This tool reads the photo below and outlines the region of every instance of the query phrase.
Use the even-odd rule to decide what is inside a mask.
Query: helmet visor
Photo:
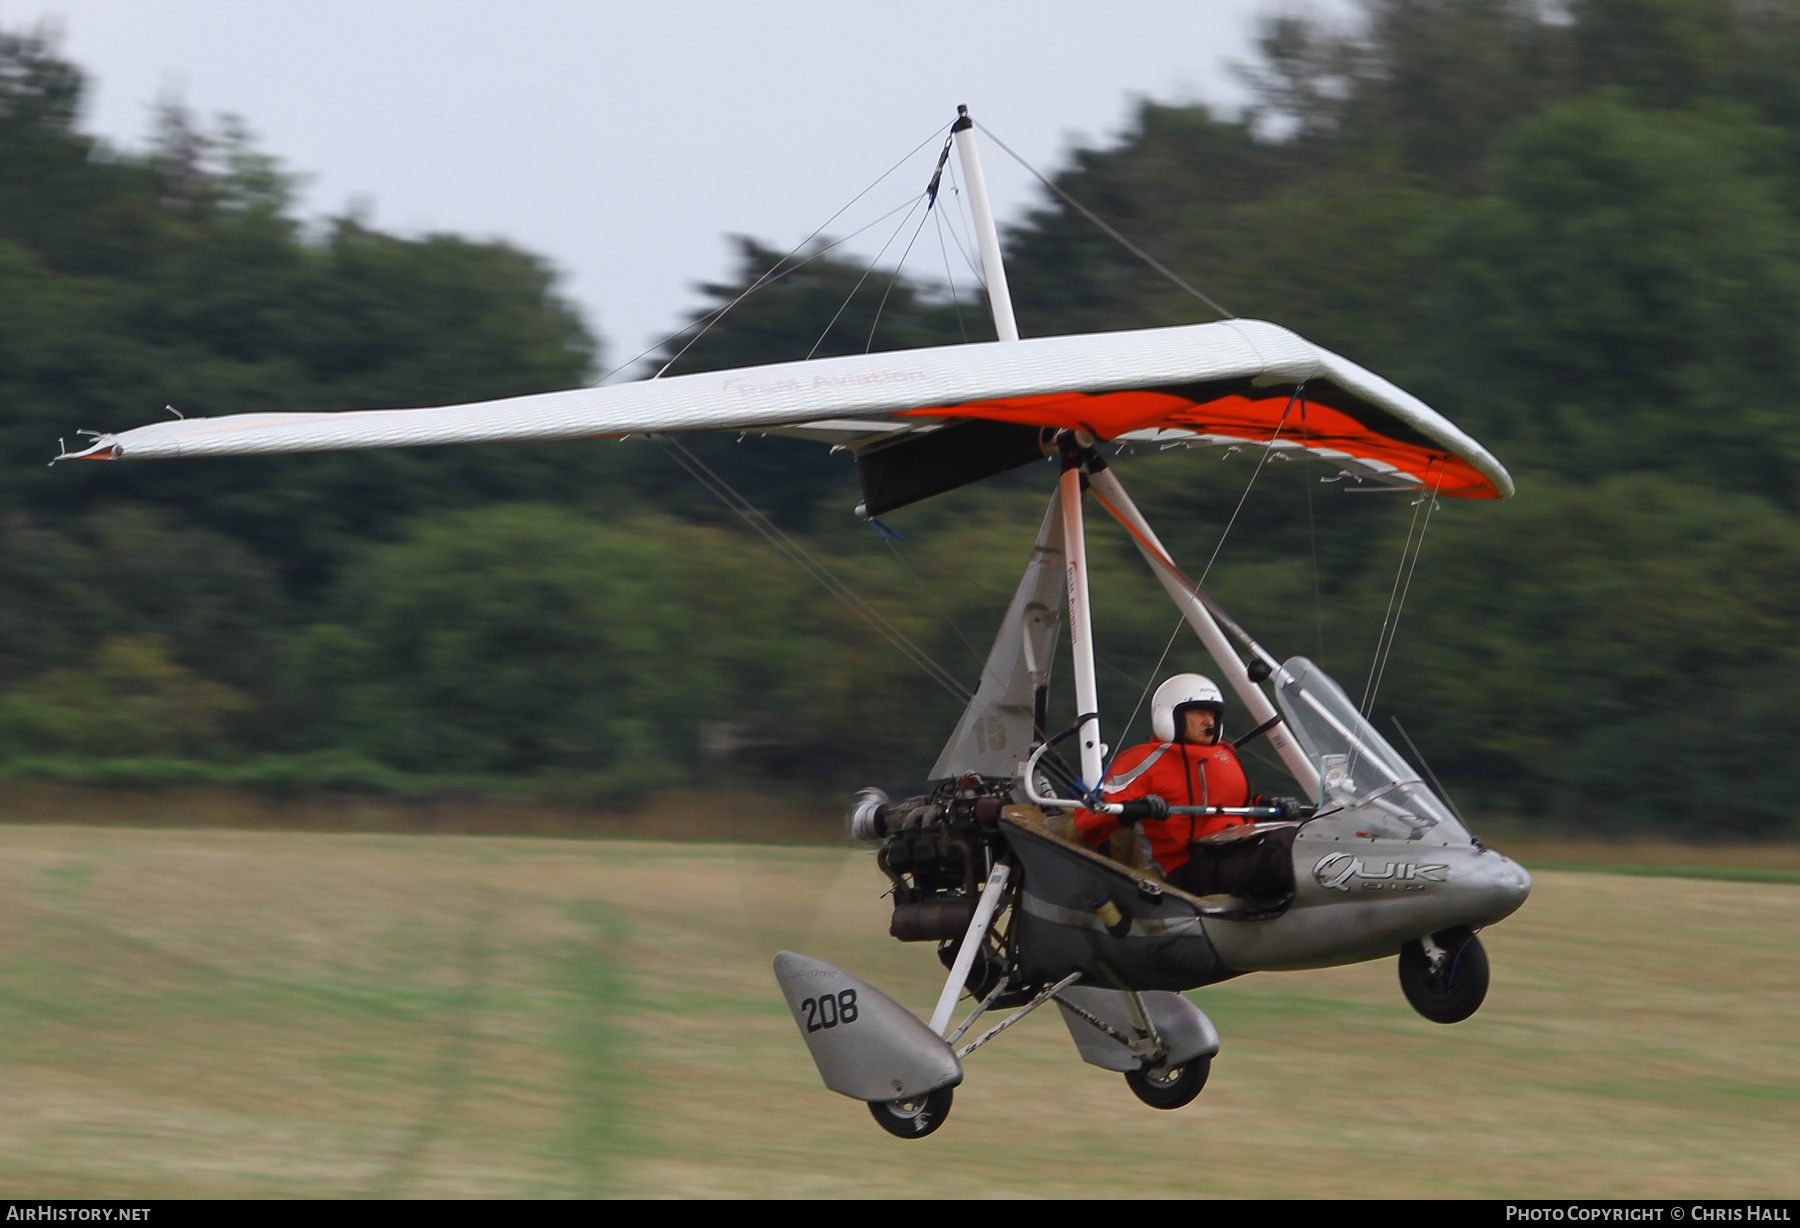
[[[1216,744],[1223,735],[1223,704],[1211,701],[1195,701],[1177,705],[1173,711],[1175,733],[1178,741],[1195,742],[1206,744]],[[1210,713],[1213,719],[1207,736],[1196,738],[1188,736],[1189,713]]]

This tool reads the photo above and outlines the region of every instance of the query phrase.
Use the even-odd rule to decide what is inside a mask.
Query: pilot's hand
[[[1169,814],[1169,803],[1159,795],[1151,794],[1143,798],[1123,803],[1122,812],[1120,818],[1125,821],[1133,822],[1149,819],[1166,819]]]
[[[1310,818],[1316,813],[1317,807],[1296,798],[1284,797],[1275,799],[1270,803],[1280,814],[1282,820],[1302,820]]]

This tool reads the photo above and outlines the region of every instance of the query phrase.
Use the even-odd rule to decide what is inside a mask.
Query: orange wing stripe
[[[1047,428],[1085,429],[1106,440],[1137,430],[1175,428],[1261,441],[1278,437],[1312,447],[1338,450],[1360,459],[1383,461],[1416,478],[1425,488],[1438,487],[1443,495],[1464,498],[1499,498],[1494,485],[1469,463],[1447,451],[1391,438],[1342,411],[1314,401],[1298,402],[1289,410],[1290,393],[1263,398],[1232,394],[1200,402],[1166,391],[1126,391],[1098,394],[1055,394],[996,399],[905,412],[910,416],[979,418]]]

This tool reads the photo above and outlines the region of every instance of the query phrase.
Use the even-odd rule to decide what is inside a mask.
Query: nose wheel
[[[944,1087],[917,1097],[902,1100],[869,1102],[868,1106],[874,1119],[889,1133],[902,1138],[921,1138],[937,1130],[950,1111],[953,1099],[953,1088]]]
[[[1458,1023],[1472,1016],[1483,1003],[1489,984],[1489,964],[1480,941],[1468,927],[1455,927],[1402,947],[1399,959],[1399,981],[1409,1003],[1425,1019],[1444,1024]]]
[[[1211,1056],[1200,1056],[1180,1066],[1127,1072],[1125,1078],[1132,1092],[1144,1103],[1154,1108],[1169,1110],[1180,1108],[1193,1101],[1205,1086],[1210,1070]]]

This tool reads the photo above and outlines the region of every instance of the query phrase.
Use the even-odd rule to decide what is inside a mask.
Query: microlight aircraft
[[[1272,323],[1233,318],[1201,325],[1027,339],[1018,335],[972,122],[961,107],[937,166],[957,152],[998,341],[775,364],[443,407],[341,412],[248,414],[161,422],[96,438],[57,459],[129,461],[505,441],[549,442],[718,429],[798,435],[854,452],[868,518],[1038,460],[1058,464],[1061,477],[972,699],[930,774],[931,792],[898,802],[866,789],[850,816],[851,836],[874,845],[896,902],[889,932],[899,940],[936,942],[949,974],[928,1023],[853,974],[792,951],[775,956],[775,975],[827,1088],[867,1103],[877,1123],[897,1137],[925,1137],[945,1121],[968,1056],[1038,1007],[1055,1001],[1084,1061],[1121,1073],[1142,1102],[1168,1110],[1193,1101],[1221,1043],[1211,1021],[1180,992],[1251,973],[1335,966],[1397,955],[1403,995],[1428,1020],[1457,1023],[1481,1006],[1489,974],[1477,931],[1512,914],[1530,893],[1527,872],[1477,839],[1329,676],[1306,658],[1276,659],[1179,568],[1098,449],[1101,442],[1247,451],[1321,460],[1358,484],[1437,498],[1504,499],[1514,492],[1508,471],[1475,440],[1391,382]],[[1292,852],[1283,872],[1254,895],[1192,895],[1163,880],[1130,838],[1098,851],[1073,839],[1070,810],[1121,810],[1106,800],[1084,520],[1090,500],[1123,526],[1253,724],[1237,744],[1265,736],[1305,799],[1276,806],[1174,808],[1251,820],[1214,838],[1271,841]],[[1076,710],[1072,724],[1051,736],[1049,681],[1066,608]],[[1006,1014],[965,1042],[979,1020],[998,1010]]]

